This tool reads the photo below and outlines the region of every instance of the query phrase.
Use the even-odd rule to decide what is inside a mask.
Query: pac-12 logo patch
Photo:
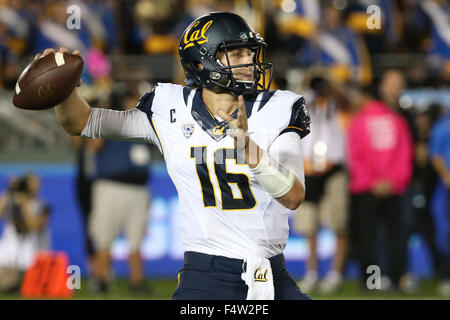
[[[186,138],[190,138],[192,136],[194,129],[194,124],[183,124],[182,126],[182,130],[184,135]]]

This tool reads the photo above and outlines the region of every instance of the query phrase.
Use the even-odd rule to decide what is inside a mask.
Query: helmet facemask
[[[264,61],[264,53],[265,45],[260,43],[251,45],[240,43],[229,44],[223,43],[214,56],[207,52],[204,47],[196,46],[202,55],[201,61],[194,63],[187,64],[184,66],[186,74],[191,74],[186,79],[187,84],[196,87],[205,87],[218,93],[229,92],[239,95],[244,94],[257,94],[260,92],[268,91],[272,80],[272,64]],[[230,65],[229,50],[244,47],[250,48],[254,52],[253,63]],[[233,69],[251,67],[253,68],[253,81],[246,81],[236,79],[233,73]],[[226,65],[218,58],[219,52],[223,52],[228,65]]]
[[[230,91],[235,94],[256,94],[263,91],[267,91],[270,86],[272,78],[272,64],[264,62],[264,45],[260,44],[253,46],[242,45],[242,43],[233,45],[223,43],[216,54],[215,68],[216,70],[210,72],[209,76],[212,82],[217,86],[216,90],[222,92]],[[254,54],[252,63],[232,65],[230,64],[229,50],[246,47],[249,48]],[[253,80],[249,81],[237,79],[233,73],[233,69],[244,68],[249,68],[250,66],[253,71]],[[223,53],[227,63],[226,65],[218,58],[219,52]]]

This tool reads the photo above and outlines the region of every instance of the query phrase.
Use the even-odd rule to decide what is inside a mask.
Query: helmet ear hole
[[[215,71],[214,71],[210,73],[210,77],[211,79],[216,81],[221,80],[222,77],[220,73]]]

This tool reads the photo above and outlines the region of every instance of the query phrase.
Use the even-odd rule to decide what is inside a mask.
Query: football
[[[38,110],[47,109],[55,106],[63,101],[72,93],[80,79],[84,63],[82,58],[78,55],[68,53],[56,52],[47,55],[35,60],[26,67],[20,76],[15,86],[15,90],[13,100],[13,104],[19,108],[31,110]]]

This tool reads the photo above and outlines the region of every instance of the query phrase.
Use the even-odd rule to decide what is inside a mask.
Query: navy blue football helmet
[[[196,87],[207,88],[219,92],[231,92],[237,95],[244,94],[255,94],[268,90],[272,79],[272,64],[264,62],[264,52],[267,45],[262,37],[241,17],[233,13],[225,12],[215,12],[200,17],[193,22],[185,31],[180,39],[179,52],[181,63],[185,73],[187,85]],[[229,63],[228,50],[239,47],[248,47],[255,53],[252,63],[236,65],[224,65],[217,56],[220,49],[224,52]],[[232,69],[252,66],[254,74],[253,81],[246,81],[238,80],[233,77]],[[200,62],[203,67],[199,68]]]

